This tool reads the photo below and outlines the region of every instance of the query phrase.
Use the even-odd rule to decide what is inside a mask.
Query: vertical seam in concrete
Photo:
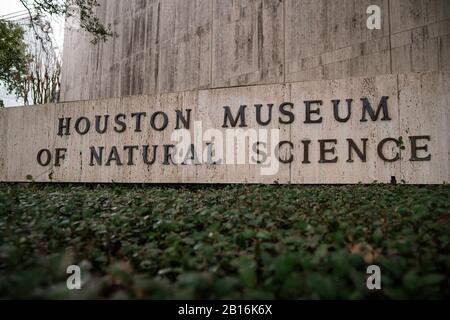
[[[283,81],[285,84],[286,80],[286,23],[285,18],[286,20],[285,11],[285,4],[286,0],[282,0],[283,12],[282,11],[283,29]]]
[[[390,4],[390,0],[388,0],[388,23],[389,41],[389,47],[390,69],[389,69],[391,74],[393,73],[392,56],[392,42],[391,23],[391,15]],[[398,85],[398,80],[397,83]]]
[[[400,93],[399,80],[399,76],[400,75],[396,74],[396,84],[397,100],[397,104],[398,112],[397,110],[398,124],[398,136],[400,137],[402,133],[401,128],[401,119],[400,100]],[[400,147],[399,153],[400,151],[399,171],[400,179],[399,183],[400,182],[404,179],[403,175],[402,164],[402,151]]]
[[[195,107],[194,114],[194,124],[195,122],[195,121],[199,121],[199,109],[200,99],[199,101],[200,95],[200,90],[202,89],[199,89],[195,90],[195,102],[194,109]],[[197,166],[194,166],[194,181],[197,181],[199,173]],[[192,128],[192,135],[195,143],[196,139],[195,132],[195,125],[193,130]],[[203,158],[201,158],[202,160],[203,162]],[[204,125],[202,124],[201,124],[202,126]]]
[[[160,69],[159,71],[160,65],[160,51],[161,47],[160,40],[161,17],[160,19],[161,11],[161,2],[158,2],[157,11],[156,33],[155,50],[156,48],[155,67],[156,69],[154,73],[154,79],[155,93],[159,93],[159,84],[160,80],[159,75]]]
[[[214,4],[215,0],[212,0],[211,11],[211,23],[210,42],[210,82],[208,87],[210,88],[213,87],[213,74],[212,76],[213,70],[213,46],[214,26]]]
[[[133,18],[131,18],[130,21],[130,30],[131,28],[130,35],[130,43],[131,41],[130,50],[130,55],[127,60],[129,61],[130,65],[130,67],[128,71],[130,79],[129,83],[128,84],[128,95],[132,95],[133,85],[132,87],[134,76],[134,62],[135,56],[134,48],[135,44],[134,37],[135,27],[135,23]],[[135,17],[135,13],[134,9],[136,7],[132,6],[130,11],[131,13],[131,17]]]
[[[292,95],[291,90],[292,92],[292,86],[291,84],[287,84],[288,88],[289,100],[289,102],[292,102]],[[292,162],[290,162],[289,165],[289,183],[292,184]],[[293,123],[289,124],[289,141],[292,141],[292,124]]]

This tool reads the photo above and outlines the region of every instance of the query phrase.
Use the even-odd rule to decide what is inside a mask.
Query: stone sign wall
[[[199,90],[62,103],[31,107],[0,109],[0,181],[79,182],[212,183],[355,183],[390,182],[424,184],[449,183],[450,104],[450,72],[436,72],[432,73],[415,73],[334,80],[326,80]]]

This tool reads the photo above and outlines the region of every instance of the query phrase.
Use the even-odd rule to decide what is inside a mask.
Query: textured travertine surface
[[[428,184],[449,182],[450,154],[449,106],[450,96],[450,72],[432,72],[300,82],[227,88],[193,90],[176,93],[168,93],[72,102],[24,108],[9,108],[0,110],[0,181],[26,181],[28,176],[36,181],[93,182],[214,183],[352,183],[390,182],[394,177],[397,182]],[[174,144],[171,135],[176,127],[176,111],[191,114],[189,130],[192,137],[203,136],[202,146],[213,139],[205,137],[205,130],[212,129],[225,133],[230,128],[224,128],[224,110],[227,105],[235,117],[241,107],[245,105],[245,123],[236,122],[236,127],[243,125],[240,129],[279,129],[279,140],[292,142],[291,148],[280,148],[280,158],[286,160],[292,155],[292,161],[280,164],[279,169],[272,174],[261,174],[261,165],[247,162],[243,164],[165,164],[164,145]],[[388,115],[382,109],[374,120],[364,110],[362,103],[364,99],[370,102],[375,112],[385,96]],[[158,147],[155,162],[147,165],[142,159],[145,145]],[[41,149],[48,149],[52,154],[52,161],[45,165],[38,165],[37,156]],[[365,139],[367,146],[364,159],[353,150],[350,158],[348,138],[362,150]],[[98,132],[95,127],[95,118],[104,119],[107,115],[110,123],[104,132]],[[59,127],[60,121],[71,117],[69,136]],[[104,152],[99,163],[92,158],[91,147]],[[66,149],[58,167],[55,162],[56,148]],[[339,100],[339,122],[335,118],[332,100]],[[256,111],[258,105],[262,105],[260,123],[257,122]],[[323,156],[320,151],[321,139],[325,149],[333,149]],[[417,151],[412,149],[411,137],[421,137],[416,141]],[[392,139],[380,147],[385,159],[380,156],[379,143],[387,138]],[[116,147],[121,164],[109,151]],[[125,146],[137,148],[132,156],[125,150]],[[137,125],[136,114],[144,113],[141,124]],[[167,115],[167,127],[158,131],[164,123],[162,113]],[[268,119],[270,104],[273,108],[271,121],[261,124]],[[76,121],[83,118],[79,127],[80,134],[75,131]],[[90,130],[84,133],[87,118],[90,122]],[[309,141],[308,155],[305,156],[305,141]],[[287,102],[291,106],[282,110],[278,107]],[[308,113],[307,104],[314,101]],[[350,115],[347,110],[351,98]],[[201,120],[200,130],[195,124]],[[236,149],[234,157],[242,153]]]

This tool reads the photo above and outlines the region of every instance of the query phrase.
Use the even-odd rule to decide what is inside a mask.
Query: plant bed
[[[4,184],[0,185],[0,298],[69,298],[240,299],[365,299],[450,298],[450,186],[368,185],[331,186],[255,185],[195,186],[128,185]],[[66,268],[70,265],[80,265],[83,283],[81,290],[68,290]],[[381,268],[381,290],[368,290],[366,268],[374,264]]]

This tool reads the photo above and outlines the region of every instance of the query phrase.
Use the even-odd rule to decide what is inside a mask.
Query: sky
[[[51,23],[54,34],[54,39],[56,43],[57,49],[61,55],[63,50],[64,32],[64,18],[51,18]],[[12,14],[17,12],[21,12],[26,9],[19,0],[2,0],[2,4],[0,6],[0,17],[6,15]],[[12,106],[17,106],[23,104],[21,100],[16,101],[16,97],[12,95],[8,95],[5,88],[0,85],[0,99],[2,99],[7,107]]]
[[[7,0],[2,2],[0,9],[0,16],[13,13],[18,12],[25,10],[24,6],[23,6],[19,0]],[[61,17],[57,19],[52,19],[52,26],[57,44],[62,53],[62,48],[64,36],[64,21]]]

